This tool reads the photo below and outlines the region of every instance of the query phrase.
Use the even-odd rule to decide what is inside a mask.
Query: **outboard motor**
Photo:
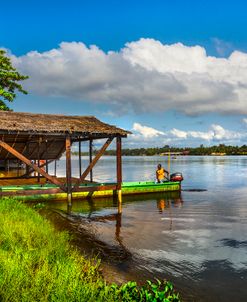
[[[170,177],[170,181],[179,181],[179,182],[183,181],[183,178],[182,173],[178,172],[171,174]]]

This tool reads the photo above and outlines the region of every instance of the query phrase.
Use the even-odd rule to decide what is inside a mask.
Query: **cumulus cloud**
[[[181,139],[186,139],[187,137],[187,132],[180,130],[179,130],[175,128],[173,128],[170,132],[170,134],[174,137]]]
[[[247,125],[247,118],[243,118],[243,120],[242,120],[245,125]]]
[[[127,43],[122,50],[105,52],[96,46],[88,47],[84,44],[79,42],[61,43],[59,48],[40,53],[36,51],[30,52],[23,56],[18,57],[11,55],[14,64],[23,74],[28,74],[31,78],[23,84],[32,93],[44,96],[59,96],[97,103],[102,103],[122,114],[130,111],[141,112],[157,112],[175,109],[188,114],[197,114],[209,112],[215,112],[229,114],[235,113],[247,114],[247,53],[235,51],[227,58],[219,58],[208,56],[204,48],[200,46],[186,46],[180,43],[168,45],[153,39],[141,39],[134,42]]]
[[[143,136],[145,138],[156,137],[160,135],[164,135],[165,133],[156,129],[150,127],[144,126],[138,123],[134,123],[133,125],[133,129],[131,129],[137,132]]]
[[[229,130],[224,128],[220,125],[214,124],[213,123],[207,131],[186,131],[174,128],[169,130],[165,132],[146,126],[142,125],[138,123],[134,123],[132,130],[134,134],[128,140],[130,145],[137,147],[141,143],[146,146],[163,146],[167,144],[176,145],[195,145],[197,146],[201,143],[215,144],[222,143],[240,143],[247,138],[247,134]]]
[[[200,131],[181,131],[176,129],[172,129],[170,132],[174,137],[182,139],[188,139],[188,138],[205,140],[210,141],[216,141],[214,142],[221,141],[229,141],[240,140],[243,136],[243,134],[238,132],[232,131],[225,129],[221,126],[220,125],[212,124],[209,130],[204,132]]]

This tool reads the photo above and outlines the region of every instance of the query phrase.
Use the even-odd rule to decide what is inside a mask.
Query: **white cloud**
[[[170,132],[173,136],[181,139],[186,139],[187,137],[187,132],[179,130],[175,128],[173,128]]]
[[[34,51],[19,57],[11,56],[15,65],[21,72],[30,76],[29,80],[24,83],[27,89],[32,93],[44,96],[61,96],[96,103],[103,103],[120,114],[134,110],[136,112],[157,112],[176,109],[187,114],[197,114],[209,112],[214,112],[230,114],[235,113],[247,114],[247,53],[235,51],[227,58],[219,58],[207,56],[205,49],[200,46],[189,47],[179,43],[168,45],[152,39],[141,39],[135,42],[127,43],[121,51],[117,52],[111,51],[106,53],[96,46],[87,47],[85,44],[73,42],[69,43],[63,42],[58,49],[54,49],[41,53]]]
[[[173,145],[192,146],[192,145],[197,146],[202,143],[213,144],[225,143],[232,144],[242,144],[247,137],[247,134],[229,130],[224,128],[220,125],[212,124],[207,131],[186,131],[174,128],[165,132],[146,126],[142,125],[138,123],[134,123],[132,131],[133,131],[133,135],[128,138],[127,143],[130,147],[141,147],[139,146],[152,147],[163,146],[167,144]]]
[[[188,138],[195,139],[199,139],[209,141],[230,141],[239,140],[245,135],[238,132],[232,131],[225,129],[221,126],[220,125],[212,124],[209,130],[204,132],[200,131],[182,131],[177,129],[173,129],[169,132],[176,138],[183,139],[190,139]]]
[[[244,124],[246,124],[247,126],[247,118],[243,118],[243,120],[242,120]]]
[[[134,123],[133,125],[133,129],[131,130],[135,131],[141,135],[145,138],[151,138],[156,137],[160,135],[164,135],[164,132],[160,131],[150,127],[144,126],[138,123]]]

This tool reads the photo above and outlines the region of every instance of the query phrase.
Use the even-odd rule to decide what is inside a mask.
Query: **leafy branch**
[[[10,58],[6,56],[6,51],[0,49],[0,110],[10,111],[9,110],[11,109],[6,105],[5,101],[12,102],[13,102],[16,97],[16,91],[20,92],[27,95],[27,91],[22,88],[21,84],[17,82],[22,81],[28,79],[28,76],[23,75],[18,72],[12,65]]]

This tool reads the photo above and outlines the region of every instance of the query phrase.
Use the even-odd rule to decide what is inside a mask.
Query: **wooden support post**
[[[119,242],[120,238],[120,234],[121,228],[122,216],[121,212],[119,213],[117,213],[116,216],[116,228],[115,232],[116,238]]]
[[[21,176],[20,175],[20,170],[19,172],[20,168],[20,162],[18,159],[17,164],[17,177]]]
[[[26,163],[26,173],[29,178],[29,176],[30,170],[28,165]],[[29,142],[27,142],[27,150],[26,148],[27,152],[27,156],[29,156]]]
[[[122,189],[121,191],[122,183],[122,153],[121,138],[119,135],[116,139],[116,159],[117,185],[118,206],[118,213],[121,213],[122,211]]]
[[[34,170],[34,176],[37,176],[37,171]],[[37,160],[34,160],[34,163],[37,167]]]
[[[92,163],[93,149],[93,143],[92,145],[93,140],[91,138],[89,141],[89,160],[90,164]],[[93,182],[93,171],[91,168],[90,173],[90,182]]]
[[[79,179],[76,183],[72,191],[75,191],[79,186],[85,179],[91,170],[95,165],[99,159],[103,154],[112,141],[114,139],[112,138],[108,138],[104,145],[102,147],[95,156],[92,161],[88,166]]]
[[[72,182],[71,175],[72,177],[71,168],[71,140],[70,136],[67,136],[66,139],[66,144],[65,142],[66,150],[66,180],[67,194],[67,198],[68,206],[71,206],[72,202]]]
[[[40,139],[39,137],[38,146],[38,166],[40,169]],[[39,184],[40,180],[40,173],[38,173],[38,178],[37,179]]]
[[[116,139],[116,155],[117,159],[116,157],[117,169],[117,179],[118,189],[121,189],[122,179],[122,156],[121,152],[122,154],[121,141],[121,137],[118,136]]]
[[[79,175],[80,177],[82,173],[82,169],[81,156],[81,141],[79,141]]]
[[[48,159],[48,154],[47,149],[48,151],[47,139],[45,142],[45,152],[46,158],[45,163],[46,169],[46,173],[48,173],[48,162],[47,157]]]
[[[28,165],[35,171],[39,173],[47,179],[53,183],[58,186],[64,191],[66,191],[65,187],[64,186],[59,180],[45,172],[45,171],[34,164],[28,159],[24,156],[9,145],[1,140],[0,141],[0,146],[19,159],[23,162]]]
[[[48,173],[48,160],[46,158],[45,163],[46,169],[46,173]]]
[[[56,176],[57,170],[57,160],[55,160],[54,167],[54,176]]]

